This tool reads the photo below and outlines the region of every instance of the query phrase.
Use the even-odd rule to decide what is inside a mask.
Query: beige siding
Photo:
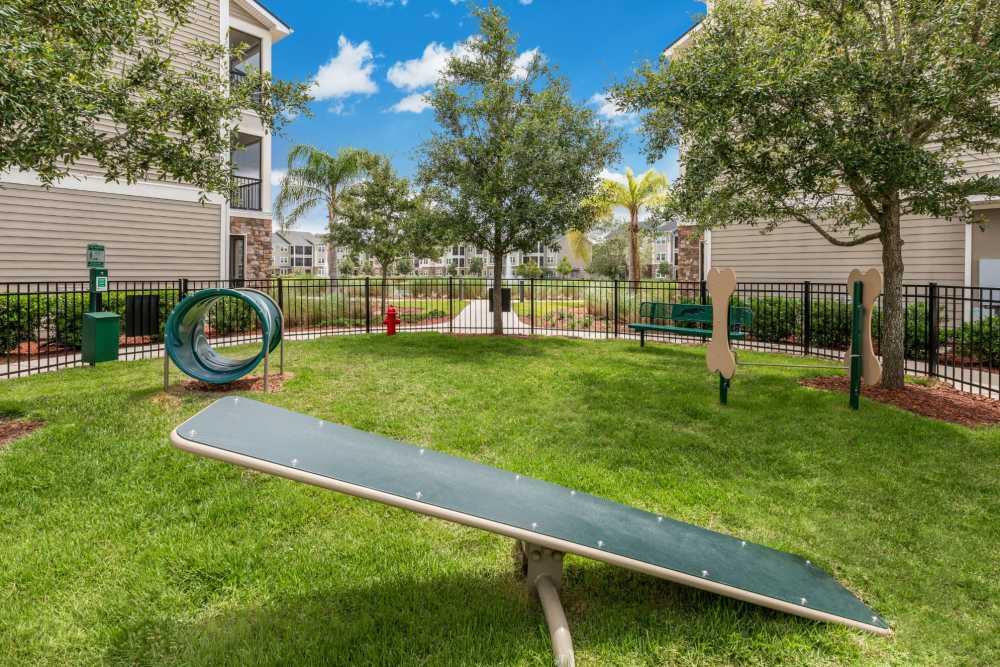
[[[1000,175],[1000,154],[994,153],[978,153],[970,152],[965,154],[961,158],[962,164],[968,173],[979,176],[987,175],[992,176]]]
[[[740,226],[714,230],[711,235],[711,263],[713,267],[734,268],[740,281],[791,281],[844,282],[852,268],[881,267],[881,243],[875,241],[849,248],[833,246],[810,227],[796,223],[785,223],[772,232],[762,235],[759,228]],[[907,282],[920,283],[934,281],[944,284],[961,285],[964,280],[965,254],[965,226],[961,223],[932,219],[906,219],[903,223],[905,278]]]
[[[54,188],[47,191],[37,186],[4,184],[0,190],[0,281],[86,280],[85,247],[88,242],[103,243],[107,250],[107,264],[112,280],[167,279],[186,277],[193,279],[218,279],[221,262],[220,253],[221,213],[219,205]]]
[[[176,48],[175,62],[183,68],[191,68],[197,61],[190,46],[198,41],[218,44],[220,39],[220,4],[218,0],[195,0],[191,7],[190,21],[178,29],[171,43]],[[92,157],[84,156],[72,165],[71,170],[74,174],[89,175],[102,175],[103,171]],[[97,123],[98,130],[112,135],[115,131],[115,126],[108,119]]]
[[[259,20],[254,17],[236,2],[230,2],[229,9],[231,18],[239,19],[263,28],[267,28],[267,26],[263,25]]]

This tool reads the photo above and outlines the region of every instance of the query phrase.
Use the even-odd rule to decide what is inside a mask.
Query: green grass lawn
[[[565,300],[537,300],[534,305],[534,309],[535,317],[541,320],[551,312],[561,312],[583,307],[587,303],[583,300],[578,300],[569,299]],[[516,302],[512,306],[519,317],[530,317],[532,312],[532,306],[530,301]]]
[[[563,597],[580,665],[990,665],[1000,663],[1000,430],[954,427],[866,401],[852,414],[846,396],[802,388],[795,381],[810,371],[751,368],[736,376],[727,408],[718,405],[716,379],[704,370],[703,349],[604,341],[411,335],[331,338],[288,345],[288,364],[295,377],[264,401],[568,486],[812,558],[891,621],[897,633],[890,639],[792,617],[584,559],[568,556]],[[243,665],[549,665],[552,656],[541,610],[516,577],[508,539],[192,456],[168,445],[168,432],[216,395],[161,392],[161,361],[152,360],[70,370],[0,383],[0,412],[45,420],[46,427],[0,451],[0,664]]]

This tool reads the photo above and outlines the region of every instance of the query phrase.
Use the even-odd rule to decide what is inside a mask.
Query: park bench
[[[645,318],[646,322],[632,323],[627,326],[634,331],[638,331],[640,335],[640,345],[644,346],[646,331],[657,331],[706,338],[712,337],[712,328],[701,328],[689,326],[682,326],[676,323],[706,324],[711,325],[713,321],[712,306],[686,303],[678,303],[642,302],[640,306],[640,318]],[[752,323],[752,310],[746,307],[731,307],[729,310],[730,340],[746,338],[745,328]],[[675,324],[667,324],[663,322],[672,322]]]

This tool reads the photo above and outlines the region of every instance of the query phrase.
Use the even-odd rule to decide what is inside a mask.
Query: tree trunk
[[[336,245],[333,243],[332,238],[328,235],[327,241],[328,259],[330,263],[328,270],[329,275],[332,279],[338,277],[339,271]],[[332,202],[328,204],[328,232],[332,232],[332,228],[335,221],[335,207]]]
[[[882,386],[888,388],[903,388],[905,372],[905,311],[903,295],[903,281],[904,267],[902,255],[902,241],[900,227],[900,211],[898,204],[892,207],[882,225],[881,237],[884,278],[881,351],[883,366]]]
[[[641,277],[639,250],[639,239],[638,210],[630,211],[629,236],[629,276],[632,291],[637,291]]]
[[[493,288],[492,292],[493,312],[493,334],[498,336],[503,334],[502,288],[503,266],[505,255],[499,252],[494,254]]]

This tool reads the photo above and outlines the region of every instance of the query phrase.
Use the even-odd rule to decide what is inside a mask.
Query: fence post
[[[364,287],[365,311],[365,325],[366,333],[371,333],[371,316],[370,293],[370,277],[366,275]]]
[[[531,278],[530,281],[529,291],[530,307],[530,334],[535,335],[535,278]],[[523,288],[523,282],[522,284],[522,290]]]
[[[180,281],[180,295],[179,295],[181,299],[187,296],[189,289],[189,278],[181,278]]]
[[[703,280],[700,283],[700,305],[707,305],[707,281]]]
[[[283,300],[283,280],[281,276],[277,276],[277,299],[278,305],[283,317],[284,317]]]
[[[453,305],[453,276],[449,275],[448,282],[448,305],[449,327],[449,333],[453,333],[454,329],[453,320],[454,322]]]
[[[619,280],[614,280],[613,311],[614,333],[616,339],[619,335],[619,328],[618,324],[619,314]]]
[[[812,302],[811,295],[811,282],[807,280],[803,284],[803,351],[804,355],[809,356],[811,349],[812,326],[811,319],[811,306]]]
[[[933,377],[937,376],[939,359],[939,291],[937,282],[930,282],[927,288],[928,299],[927,314],[927,346],[928,376]]]

